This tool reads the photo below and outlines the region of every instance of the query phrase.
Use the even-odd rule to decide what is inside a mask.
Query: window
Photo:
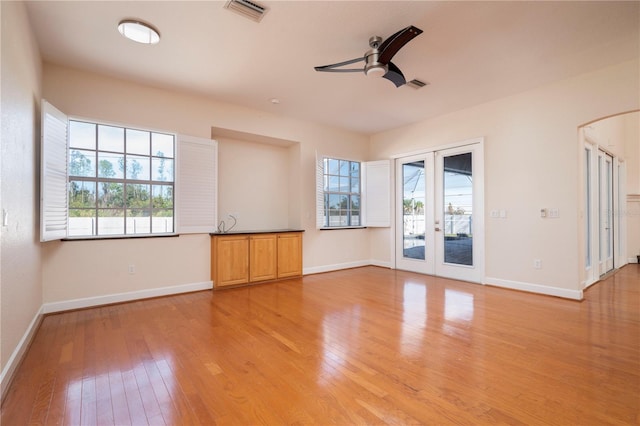
[[[81,121],[69,120],[68,212],[69,218],[68,236],[95,236],[174,233],[174,179],[175,135]]]
[[[41,242],[71,237],[91,238],[184,233],[207,233],[215,231],[217,220],[217,141],[123,126],[102,124],[97,122],[69,118],[43,99],[42,105],[41,200]]]
[[[361,168],[359,162],[329,158],[323,158],[323,227],[340,227],[361,226]]]

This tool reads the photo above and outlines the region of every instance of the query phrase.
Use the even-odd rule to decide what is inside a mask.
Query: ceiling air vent
[[[260,22],[261,20],[268,10],[268,8],[253,1],[245,0],[228,0],[224,7],[235,12],[244,16],[256,22]]]
[[[419,89],[429,84],[429,83],[421,81],[417,79],[414,79],[406,83],[406,85],[414,89]]]

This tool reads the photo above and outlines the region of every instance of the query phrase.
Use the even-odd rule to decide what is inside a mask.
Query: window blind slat
[[[67,165],[68,131],[68,123],[67,116],[45,100],[42,100],[41,115],[41,178],[40,201],[40,240],[44,242],[65,238],[67,234],[68,218]]]
[[[213,140],[180,135],[178,135],[178,147],[176,191],[176,220],[178,233],[204,233],[215,232],[217,224],[217,142]]]

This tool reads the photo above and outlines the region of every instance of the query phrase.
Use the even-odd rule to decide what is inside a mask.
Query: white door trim
[[[395,191],[392,227],[394,245],[392,249],[391,264],[394,269],[405,269],[417,272],[479,283],[485,283],[484,180],[484,138],[480,137],[449,144],[436,146],[429,149],[401,154],[396,154],[391,156],[395,170],[393,174],[395,181],[393,187]],[[449,154],[473,152],[473,191],[474,195],[473,220],[474,225],[473,266],[458,265],[454,266],[444,264],[436,266],[436,256],[434,250],[436,241],[434,224],[436,211],[435,205],[436,164],[435,158],[437,154]],[[410,261],[403,261],[401,253],[403,248],[403,227],[400,223],[403,219],[402,201],[403,197],[401,162],[416,161],[425,159],[425,170],[426,176],[425,191],[431,199],[430,205],[425,206],[425,242],[430,242],[431,247],[427,247],[427,256],[432,255],[432,261],[426,260],[422,263]]]

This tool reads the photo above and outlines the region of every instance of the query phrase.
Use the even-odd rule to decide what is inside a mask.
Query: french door
[[[626,241],[625,236],[626,222],[624,216],[619,214],[621,201],[626,198],[625,177],[625,163],[611,154],[599,148],[597,144],[585,137],[584,154],[584,228],[585,278],[583,286],[587,287],[598,281],[602,276],[626,264]]]
[[[602,276],[614,268],[614,193],[613,157],[600,149],[598,152],[598,194],[599,226],[599,271]]]
[[[467,145],[398,158],[396,162],[397,199],[396,204],[396,268],[422,273],[482,283],[484,272],[483,183],[482,146],[479,142]]]

